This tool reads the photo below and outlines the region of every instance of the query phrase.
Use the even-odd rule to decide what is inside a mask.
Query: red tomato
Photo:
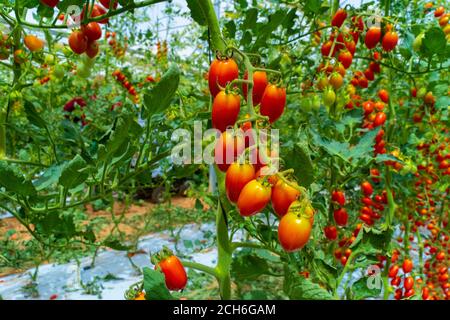
[[[179,259],[175,256],[171,256],[162,260],[155,266],[155,270],[160,269],[164,273],[166,286],[170,290],[180,290],[184,289],[187,283],[187,275],[183,265]]]
[[[372,61],[371,63],[370,61],[369,68],[370,70],[375,73],[380,73],[381,71],[381,69],[380,64],[377,63]]]
[[[335,240],[337,237],[337,230],[335,226],[327,226],[324,228],[324,232],[327,239],[331,240]]]
[[[89,43],[88,41],[88,46],[86,50],[86,54],[89,58],[93,59],[98,53],[99,51],[99,47],[97,41],[90,41]]]
[[[373,192],[373,188],[369,181],[364,181],[361,185],[361,189],[364,195],[367,197],[371,196]]]
[[[343,192],[338,190],[336,190],[332,192],[332,198],[331,196],[332,201],[336,202],[337,203],[342,206],[346,205],[345,204],[345,196]]]
[[[352,56],[355,54],[356,50],[356,44],[354,40],[352,39],[348,41],[346,41],[344,42],[345,46],[349,52],[350,52]]]
[[[217,59],[213,60],[210,66],[208,77],[208,82],[210,91],[213,97],[214,97],[221,91],[219,86],[224,87],[233,80],[238,78],[239,74],[238,66],[234,60],[228,58],[221,60]]]
[[[393,50],[396,46],[398,42],[398,35],[396,32],[392,31],[387,31],[383,37],[382,42],[382,46],[383,50],[388,52]]]
[[[253,89],[252,96],[253,104],[254,106],[258,105],[261,101],[265,89],[268,84],[268,82],[267,75],[265,71],[255,71],[253,74]],[[243,94],[245,99],[247,99],[248,91],[247,84],[243,83]],[[247,71],[244,76],[244,79],[247,80],[248,76]]]
[[[334,219],[337,225],[341,226],[345,226],[347,224],[348,220],[348,214],[345,208],[340,208],[336,210],[335,210],[333,214],[334,215]]]
[[[331,23],[332,26],[339,28],[341,27],[347,16],[347,12],[343,9],[342,8],[338,9],[332,18]]]
[[[109,9],[111,4],[111,0],[100,0],[100,3],[107,9]],[[113,7],[111,8],[116,9],[118,5],[118,0],[114,0],[113,3]]]
[[[301,215],[301,213],[295,213],[289,210],[288,209],[288,213],[283,216],[280,221],[278,228],[278,238],[281,245],[285,251],[289,252],[293,252],[301,249],[308,241],[310,237],[312,226],[310,219],[307,217]],[[291,206],[297,205],[295,201]]]
[[[374,79],[374,75],[373,71],[369,68],[367,68],[364,72],[364,76],[368,79],[366,80],[373,81]]]
[[[363,76],[359,78],[358,81],[358,85],[363,88],[367,88],[368,86],[368,79],[364,76]]]
[[[386,120],[386,114],[383,112],[378,112],[375,117],[373,124],[376,127],[380,126],[384,124]]]
[[[100,25],[96,22],[91,22],[86,25],[84,25],[81,27],[81,31],[82,31],[89,41],[94,41],[100,39],[102,35],[102,31]]]
[[[376,47],[381,38],[381,29],[382,28],[373,26],[374,27],[370,27],[366,34],[365,39],[365,44],[368,49],[372,49]]]
[[[254,215],[263,210],[270,200],[271,194],[271,188],[262,184],[259,180],[253,179],[245,185],[240,194],[238,198],[237,205],[239,212],[241,216],[249,216]]]
[[[367,115],[371,114],[373,112],[374,108],[374,103],[372,101],[368,100],[368,101],[363,102],[362,106],[364,111],[364,114]]]
[[[413,277],[410,276],[404,279],[404,288],[407,292],[408,291],[412,289],[414,285],[414,281]]]
[[[404,273],[408,273],[412,271],[413,267],[413,262],[409,259],[405,259],[403,263],[402,268],[404,272]]]
[[[328,41],[324,42],[321,48],[321,52],[324,57],[327,56],[331,55],[330,54],[333,42],[331,41]],[[336,49],[332,50],[335,51],[335,50]],[[333,53],[332,56],[334,55]]]
[[[389,267],[389,271],[388,276],[391,278],[395,278],[397,275],[399,270],[399,266],[394,264],[395,265],[391,265],[390,269]]]
[[[228,126],[232,126],[235,124],[239,114],[240,108],[240,96],[231,92],[229,94],[224,90],[216,95],[213,102],[212,109],[212,126],[222,132],[226,130]]]
[[[81,54],[85,52],[87,48],[88,44],[88,41],[86,37],[83,32],[79,31],[73,31],[70,35],[68,40],[70,48],[71,48],[73,52],[77,54]]]
[[[242,190],[247,183],[254,179],[255,175],[255,171],[253,165],[245,163],[246,164],[232,163],[226,173],[225,182],[227,197],[231,202],[236,203]]]
[[[341,62],[345,69],[348,69],[352,63],[352,59],[353,59],[351,52],[350,52],[347,50],[341,50],[338,56],[338,60]]]
[[[286,214],[291,204],[299,197],[300,193],[298,190],[292,187],[281,180],[279,180],[272,189],[271,199],[273,208],[276,214],[281,217]]]
[[[60,0],[40,0],[41,2],[42,3],[47,6],[53,8],[59,4]]]
[[[215,162],[220,170],[224,172],[227,171],[228,168],[244,150],[245,146],[244,140],[242,136],[238,134],[234,135],[230,132],[224,131],[219,138],[215,146]]]
[[[261,101],[260,111],[261,115],[268,116],[271,124],[278,119],[282,114],[284,110],[286,103],[286,88],[279,88],[275,85],[271,84],[265,88]]]

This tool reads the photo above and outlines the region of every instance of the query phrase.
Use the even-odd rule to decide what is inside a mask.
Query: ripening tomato
[[[324,229],[324,231],[325,235],[328,240],[335,240],[337,237],[337,230],[335,226],[326,226]]]
[[[213,60],[210,66],[208,77],[208,82],[210,91],[212,96],[214,97],[221,91],[219,86],[224,87],[233,80],[238,78],[239,74],[238,66],[234,60],[230,58],[224,59],[217,59]]]
[[[89,41],[94,41],[100,39],[102,35],[102,31],[100,25],[96,22],[91,22],[81,27],[81,31],[82,31]]]
[[[358,78],[358,85],[363,88],[367,88],[368,86],[368,79],[364,76],[362,76]]]
[[[336,12],[332,18],[331,23],[332,26],[339,28],[341,27],[347,17],[347,13],[344,9],[340,8],[336,11]]]
[[[231,92],[227,93],[224,89],[215,96],[212,107],[212,126],[222,132],[226,130],[228,126],[232,126],[236,123],[240,110],[240,96]]]
[[[279,180],[272,189],[271,199],[273,208],[276,214],[281,217],[286,214],[291,204],[299,197],[300,193],[298,190],[281,180]],[[290,183],[295,184],[294,181]]]
[[[344,42],[346,48],[350,53],[353,56],[355,54],[356,50],[356,44],[354,40],[352,39]],[[342,49],[341,52],[343,51]]]
[[[216,143],[214,151],[214,156],[215,162],[220,170],[223,172],[226,172],[228,168],[244,150],[245,146],[245,143],[242,135],[237,134],[233,135],[234,134],[230,132],[224,131],[219,138]]]
[[[361,189],[364,195],[368,197],[372,195],[373,191],[373,188],[369,181],[364,181],[361,185]]]
[[[403,285],[405,290],[407,291],[412,289],[414,285],[414,281],[413,277],[409,276],[404,279],[404,285]]]
[[[331,196],[332,201],[336,202],[337,203],[341,206],[344,206],[345,204],[345,196],[343,192],[339,190],[336,190],[332,192],[332,198]]]
[[[245,185],[240,194],[237,201],[237,205],[239,212],[241,216],[249,216],[254,215],[264,209],[270,200],[271,194],[271,188],[265,185],[257,179],[253,179]]]
[[[373,112],[374,108],[374,103],[372,101],[368,100],[368,101],[363,102],[362,106],[364,111],[364,114],[367,115],[371,114]]]
[[[352,63],[353,56],[352,55],[348,50],[341,50],[338,56],[338,60],[341,62],[345,69],[348,69]]]
[[[166,285],[169,290],[180,290],[184,289],[187,283],[187,275],[183,265],[180,260],[176,256],[172,255],[162,260],[155,266],[155,270],[161,270],[165,277],[165,281]]]
[[[434,15],[436,18],[442,16],[443,13],[444,15],[445,9],[443,6],[439,6],[441,7],[436,8],[434,14]]]
[[[308,241],[310,237],[312,226],[309,218],[304,216],[300,213],[296,213],[288,211],[288,213],[281,218],[278,228],[278,238],[281,245],[285,251],[289,252],[293,252],[301,249]],[[291,206],[295,204],[295,201]]]
[[[381,38],[381,29],[382,28],[373,26],[374,27],[370,27],[369,29],[366,33],[365,40],[365,44],[368,49],[372,49],[376,47],[376,46],[379,42]]]
[[[334,71],[330,77],[329,82],[335,90],[339,89],[343,84],[343,78],[339,73],[335,72]]]
[[[88,44],[88,41],[86,37],[83,32],[76,30],[71,33],[68,40],[70,48],[71,48],[73,52],[77,54],[81,54],[85,52],[87,48]]]
[[[388,52],[393,50],[396,46],[398,42],[398,34],[394,31],[387,31],[383,37],[382,42],[382,46],[383,50]]]
[[[40,0],[41,2],[42,3],[47,6],[53,8],[57,6],[60,1],[61,0]]]
[[[335,210],[333,214],[336,224],[340,226],[344,226],[347,224],[348,220],[348,214],[346,209],[344,208],[340,208],[336,210]]]
[[[325,42],[324,42],[321,48],[321,55],[325,57],[330,55],[331,50],[333,42],[329,40]],[[334,49],[333,51],[335,51]]]
[[[242,164],[236,163],[231,164],[226,173],[225,182],[227,197],[231,202],[236,203],[242,190],[247,183],[254,179],[255,175],[254,165],[246,163]]]
[[[96,57],[99,51],[99,46],[97,42],[98,41],[89,41],[88,44],[86,51],[86,55],[90,58],[92,59]],[[131,88],[127,88],[128,90]]]
[[[323,102],[325,106],[329,107],[334,104],[336,100],[336,96],[335,92],[331,89],[327,90],[323,93]]]
[[[380,73],[381,71],[381,69],[380,64],[377,63],[373,61],[369,63],[369,69],[373,71],[372,72],[376,73]]]
[[[100,0],[100,3],[107,9],[111,8],[111,0]],[[112,8],[115,9],[117,8],[118,4],[118,0],[113,0]]]
[[[253,82],[252,101],[254,106],[260,104],[263,95],[266,87],[268,83],[267,75],[265,71],[255,71],[253,74]],[[243,94],[245,99],[247,99],[248,91],[247,83],[246,85],[244,82],[243,87]],[[244,75],[244,79],[247,80],[248,76],[247,71]]]
[[[276,121],[282,114],[284,110],[286,103],[286,88],[277,87],[275,84],[270,84],[265,87],[264,93],[261,99],[261,103],[260,110],[261,115],[269,117],[269,122],[272,123]]]
[[[404,273],[408,273],[412,271],[413,267],[413,262],[409,259],[405,259],[403,263],[402,268],[404,272]]]
[[[367,77],[367,80],[372,81],[374,80],[374,75],[373,71],[369,68],[368,68],[364,71],[364,75],[366,79]]]
[[[380,126],[384,124],[386,120],[386,114],[383,112],[378,112],[376,115],[373,123],[374,127],[376,127]]]
[[[27,48],[32,52],[34,52],[42,50],[45,44],[45,42],[37,37],[33,35],[26,35],[24,38],[24,43]]]

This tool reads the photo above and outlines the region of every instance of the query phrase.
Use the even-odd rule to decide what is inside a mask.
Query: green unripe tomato
[[[417,52],[420,52],[420,50],[422,43],[423,39],[425,35],[426,34],[422,33],[418,35],[413,42],[413,50]]]

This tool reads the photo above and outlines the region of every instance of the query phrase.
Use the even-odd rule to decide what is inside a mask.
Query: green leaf
[[[187,5],[190,10],[192,19],[200,25],[202,26],[206,26],[207,24],[207,19],[204,12],[203,13],[202,8],[197,0],[187,0]]]
[[[303,8],[306,15],[311,14],[315,14],[319,13],[320,10],[322,5],[322,1],[320,0],[308,0],[304,1],[304,8]]]
[[[163,112],[167,108],[169,107],[178,87],[180,78],[180,71],[177,65],[173,64],[169,69],[163,76],[156,86],[153,87],[148,93],[144,94],[144,104],[147,118],[155,114]]]
[[[307,279],[288,267],[285,267],[285,277],[283,285],[283,289],[290,299],[297,300],[330,300],[334,298],[328,291],[321,287],[317,283],[313,283],[311,280]]]
[[[4,187],[8,191],[19,195],[26,196],[36,195],[36,190],[31,181],[27,180],[19,170],[14,167],[10,166],[6,161],[0,161],[0,186]]]
[[[77,234],[73,218],[74,215],[55,212],[51,212],[39,217],[33,221],[36,226],[37,231],[42,234],[55,236],[57,238],[71,238]]]
[[[115,128],[112,132],[106,144],[106,156],[111,156],[116,153],[129,136],[130,119],[122,117],[117,120]]]
[[[242,251],[233,259],[232,266],[232,273],[234,277],[238,280],[255,280],[260,276],[269,272],[269,266],[267,261],[257,256],[246,251]]]
[[[381,276],[379,280],[380,286],[378,286],[374,285],[370,290],[369,285],[370,287],[372,283],[373,282],[369,283],[369,279],[365,277],[364,277],[353,283],[351,287],[352,297],[353,300],[361,300],[369,298],[379,297],[381,295],[382,283]],[[375,278],[373,281],[377,281]],[[381,275],[376,275],[379,276]]]
[[[230,38],[235,38],[236,36],[236,32],[237,30],[235,22],[233,20],[229,20],[225,25],[225,27],[227,31],[229,39]]]
[[[256,8],[252,8],[246,11],[245,19],[240,29],[243,31],[248,30],[248,29],[252,30],[255,28],[257,21],[258,10]]]
[[[171,300],[174,298],[170,293],[165,284],[165,278],[163,273],[159,271],[153,270],[147,267],[143,267],[144,279],[144,287],[146,294],[146,300]]]
[[[421,52],[429,56],[440,53],[445,50],[446,46],[446,41],[445,34],[441,28],[437,27],[434,27],[425,32],[424,38],[421,47]]]
[[[285,167],[294,169],[294,174],[296,177],[299,184],[307,188],[313,182],[314,178],[314,170],[310,156],[309,150],[307,145],[306,140],[300,139],[301,142],[294,144],[294,146],[284,154],[286,154],[285,161]]]
[[[41,118],[36,109],[34,105],[29,101],[25,100],[24,107],[24,108],[28,121],[34,125],[41,128],[45,128],[46,126],[46,122]]]
[[[126,245],[125,245],[118,240],[116,239],[106,239],[102,242],[103,246],[104,246],[108,247],[114,250],[121,251],[127,251],[131,249],[131,247]]]
[[[86,180],[88,176],[88,172],[86,170],[86,163],[84,159],[80,155],[76,155],[72,160],[65,165],[62,171],[59,179],[59,183],[66,188],[71,189],[77,186],[82,183]]]
[[[47,168],[41,176],[34,183],[35,186],[38,191],[43,190],[58,182],[59,179],[61,175],[64,165],[52,165],[51,167]]]

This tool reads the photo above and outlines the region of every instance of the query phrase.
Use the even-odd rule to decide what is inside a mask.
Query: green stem
[[[209,31],[210,29],[211,41],[211,45],[213,50],[217,50],[223,52],[225,52],[227,46],[225,42],[222,37],[220,28],[218,20],[214,10],[214,7],[211,0],[198,0],[197,2],[199,6],[207,20]]]
[[[6,124],[5,126],[6,118],[6,111],[0,111],[0,159],[4,158],[6,154]]]
[[[208,274],[215,277],[216,278],[218,277],[217,273],[215,269],[199,263],[188,261],[182,261],[182,263],[185,267],[197,270]]]

